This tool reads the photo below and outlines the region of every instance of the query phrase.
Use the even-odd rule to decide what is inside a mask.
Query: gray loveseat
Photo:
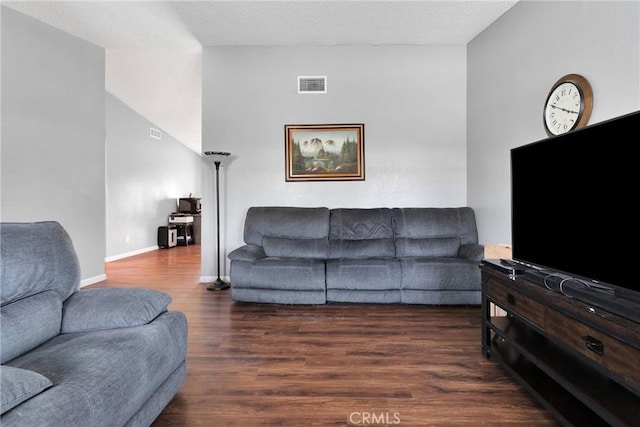
[[[4,223],[0,225],[1,250],[0,269],[0,329],[1,361],[0,372],[2,413],[0,423],[3,427],[83,426],[148,426],[153,422],[184,382],[186,371],[187,322],[184,313],[166,310],[171,298],[164,293],[147,289],[109,289],[105,288],[79,289],[80,277],[79,263],[69,236],[58,222]]]
[[[227,255],[231,261],[231,296],[234,301],[249,302],[296,304],[322,304],[330,302],[430,304],[454,305],[480,304],[481,282],[478,265],[483,256],[483,245],[479,246],[474,211],[468,207],[446,208],[404,208],[330,209],[323,207],[250,207],[246,215],[244,231],[245,244]]]

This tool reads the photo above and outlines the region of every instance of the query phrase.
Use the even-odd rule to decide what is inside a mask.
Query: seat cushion
[[[400,260],[402,272],[402,289],[425,290],[474,290],[479,291],[481,287],[480,271],[477,262],[459,258],[408,258]]]
[[[235,260],[231,262],[232,287],[236,289],[242,288],[284,290],[297,290],[308,291],[315,290],[325,292],[325,265],[324,260],[301,258],[288,258],[268,257],[254,261],[245,261]]]
[[[342,258],[327,260],[326,270],[327,280],[327,290],[333,289],[352,290],[399,290],[401,283],[401,275],[400,264],[398,260],[393,258]]]

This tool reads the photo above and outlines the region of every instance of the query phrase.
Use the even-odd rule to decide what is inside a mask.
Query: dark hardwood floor
[[[331,304],[320,306],[288,306],[233,303],[229,291],[208,291],[200,282],[200,245],[154,251],[106,264],[107,280],[91,287],[147,287],[167,292],[173,299],[169,309],[186,312],[189,324],[187,378],[180,391],[152,426],[340,426],[371,425],[429,426],[556,426],[554,419],[503,370],[481,354],[480,308],[394,305]]]

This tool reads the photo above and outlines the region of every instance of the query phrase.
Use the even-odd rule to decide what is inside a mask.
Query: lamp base
[[[208,290],[212,290],[216,291],[229,289],[231,285],[227,282],[218,277],[216,281],[212,283],[208,283],[206,286],[207,291]]]

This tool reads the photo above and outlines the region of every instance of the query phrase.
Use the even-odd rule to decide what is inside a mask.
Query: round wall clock
[[[546,133],[550,136],[559,135],[585,126],[590,118],[593,102],[593,95],[590,83],[586,78],[578,74],[569,74],[562,77],[554,83],[547,97],[544,105],[543,120]]]

